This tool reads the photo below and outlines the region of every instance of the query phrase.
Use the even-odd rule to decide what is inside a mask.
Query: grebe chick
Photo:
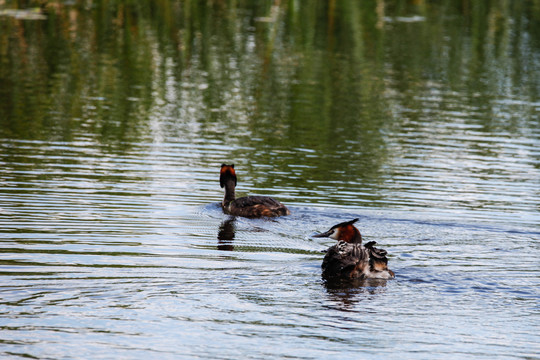
[[[222,207],[224,212],[231,215],[253,218],[266,217],[274,217],[286,215],[290,215],[288,208],[278,201],[268,196],[249,196],[235,199],[235,188],[237,183],[237,179],[233,164],[230,165],[222,164],[220,172],[220,186],[225,189],[225,194],[222,203]]]
[[[337,244],[329,248],[323,260],[322,266],[323,277],[327,279],[334,278],[361,279],[390,279],[395,277],[394,272],[387,268],[388,259],[386,250],[375,248],[376,242],[370,241],[363,246],[360,232],[352,225],[359,219],[355,219],[349,222],[345,222],[335,225],[326,232],[312,236],[315,237],[328,237],[339,241]]]

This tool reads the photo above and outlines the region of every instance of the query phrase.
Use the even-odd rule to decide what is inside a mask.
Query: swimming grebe
[[[220,172],[220,186],[225,189],[225,194],[222,203],[222,207],[224,212],[231,215],[241,216],[250,218],[267,217],[273,217],[285,215],[290,215],[290,211],[280,202],[268,196],[249,196],[235,199],[235,188],[237,183],[237,179],[233,164],[230,165],[222,164]]]
[[[362,246],[362,238],[360,233],[357,228],[353,225],[359,219],[354,220],[338,224],[332,227],[326,232],[312,236],[315,237],[328,237],[339,241],[337,244],[329,248],[323,260],[322,267],[324,278],[372,279],[390,279],[395,277],[394,272],[387,268],[387,252],[382,249],[374,248],[376,242],[371,241]]]

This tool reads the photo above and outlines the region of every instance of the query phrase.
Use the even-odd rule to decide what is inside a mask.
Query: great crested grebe
[[[358,229],[353,224],[359,219],[354,220],[338,224],[333,226],[326,232],[312,236],[315,237],[328,237],[339,241],[337,244],[329,248],[323,260],[322,267],[324,278],[371,279],[391,279],[396,276],[387,266],[388,259],[386,250],[375,248],[376,242],[371,241],[362,246],[362,238]]]
[[[230,165],[222,164],[220,172],[220,186],[225,189],[225,194],[222,203],[222,207],[224,212],[231,215],[253,218],[266,217],[274,217],[286,215],[290,215],[290,211],[280,202],[268,196],[249,196],[235,199],[235,188],[237,183],[237,179],[233,164]]]

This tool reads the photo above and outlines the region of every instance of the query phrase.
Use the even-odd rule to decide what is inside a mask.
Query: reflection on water
[[[391,281],[393,280],[371,279],[328,279],[324,281],[324,285],[327,291],[331,306],[336,309],[347,311],[348,310],[354,310],[360,301],[366,299],[370,299],[370,295],[373,296],[383,294],[386,290],[387,281]]]
[[[540,180],[540,80],[540,4],[536,1],[311,1],[161,1],[137,2],[92,0],[68,2],[0,1],[0,337],[2,357],[43,358],[81,357],[176,358],[351,358],[359,355],[372,358],[534,358],[540,351],[538,344]],[[397,279],[385,282],[329,283],[321,280],[322,251],[334,243],[328,239],[313,240],[308,236],[325,225],[357,217],[366,241],[375,240],[386,248]],[[292,216],[271,220],[232,218],[220,210],[219,164],[232,162],[240,169],[238,195],[257,194],[273,196],[291,208]]]
[[[218,241],[218,246],[216,247],[220,250],[225,250],[230,251],[234,249],[233,241],[235,237],[235,225],[236,217],[231,217],[224,220],[220,225],[217,237]]]

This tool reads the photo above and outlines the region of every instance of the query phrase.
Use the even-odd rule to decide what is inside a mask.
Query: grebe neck
[[[225,191],[224,194],[224,198],[222,202],[222,206],[226,207],[231,202],[235,200],[235,183],[234,179],[230,179],[225,182],[224,187]]]
[[[362,242],[362,237],[359,231],[355,228],[355,230],[356,230],[352,240],[351,243],[361,244]]]
[[[339,228],[339,231],[337,235],[338,240],[344,241],[348,243],[362,244],[362,237],[358,229],[351,224],[346,225],[346,226]]]

